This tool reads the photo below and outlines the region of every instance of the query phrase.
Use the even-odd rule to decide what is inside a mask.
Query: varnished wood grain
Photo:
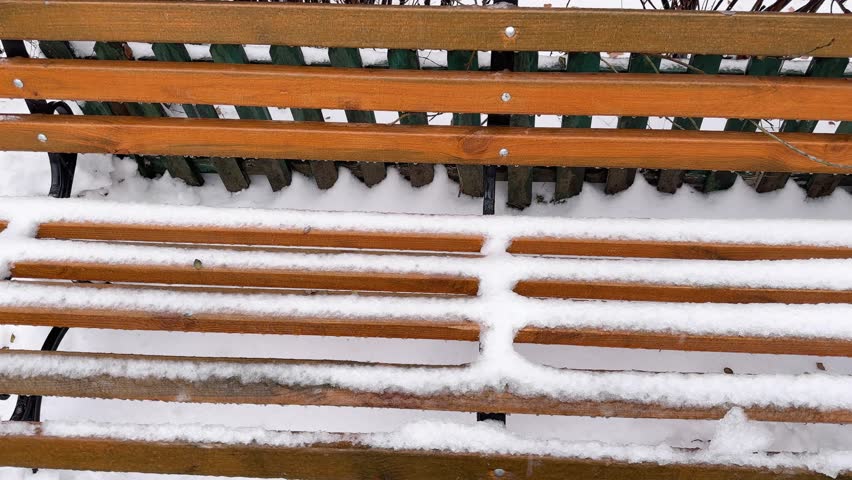
[[[852,120],[852,79],[718,75],[680,75],[525,73],[394,70],[219,64],[211,63],[131,62],[25,59],[0,59],[0,97],[143,102],[263,105],[282,107],[455,112],[472,113],[483,111],[505,114],[621,115],[696,116],[742,118],[783,118]],[[24,88],[15,88],[13,79],[23,80]],[[511,101],[500,100],[503,92],[511,93]]]
[[[38,238],[92,240],[160,242],[203,244],[343,248],[357,249],[403,250],[445,252],[480,252],[484,239],[479,235],[402,232],[381,232],[311,229],[285,229],[254,227],[144,225],[138,224],[57,222],[46,222],[39,225]]]
[[[91,437],[72,438],[38,434],[3,436],[4,448],[0,449],[0,464],[16,467],[182,474],[275,478],[297,478],[305,480],[362,480],[366,479],[431,480],[453,478],[495,480],[494,470],[500,468],[505,479],[555,480],[592,478],[600,480],[669,480],[687,478],[695,480],[827,480],[832,477],[801,469],[762,469],[750,467],[698,464],[627,463],[606,459],[595,460],[529,455],[507,455],[476,453],[456,453],[426,450],[393,450],[363,447],[357,434],[334,435],[329,442],[297,447],[272,446],[259,444],[196,443],[185,441],[136,441]],[[852,474],[840,473],[835,480],[851,480]]]
[[[460,341],[478,341],[479,325],[465,318],[446,318],[438,321],[419,318],[370,317],[366,318],[342,318],[333,316],[261,315],[250,313],[200,313],[184,314],[134,310],[27,307],[0,307],[0,324],[138,330],[257,334],[308,335],[329,336],[422,339]],[[625,331],[575,327],[546,327],[527,326],[520,330],[515,339],[518,343],[668,350],[727,352],[851,357],[852,341],[827,338],[740,336],[715,334],[694,334],[681,332]],[[211,287],[203,291],[226,293],[266,293],[308,295],[312,292],[255,290],[243,288],[222,290]],[[132,288],[124,285],[81,284],[72,288]],[[184,291],[195,287],[153,286],[149,288]]]
[[[19,325],[54,326],[131,330],[259,334],[275,334],[420,339],[475,341],[479,340],[479,325],[468,320],[451,318],[433,321],[416,318],[384,317],[360,318],[343,318],[331,316],[262,315],[245,313],[196,313],[186,314],[131,310],[118,310],[28,307],[0,307],[0,324]]]
[[[126,154],[130,153],[264,158],[294,158],[330,160],[395,162],[400,158],[416,163],[533,165],[538,166],[594,166],[602,167],[779,171],[825,173],[848,173],[852,164],[852,135],[786,133],[777,137],[812,155],[840,166],[831,166],[816,162],[763,133],[683,131],[490,127],[380,125],[197,119],[36,115],[0,115],[0,147],[4,150]],[[506,158],[498,154],[504,147],[510,152]],[[39,133],[47,136],[47,142],[38,141]]]
[[[0,5],[0,30],[6,38],[57,40],[82,40],[190,43],[302,45],[326,47],[370,47],[408,49],[548,51],[585,52],[608,51],[659,53],[666,52],[687,52],[699,54],[747,54],[751,55],[845,57],[852,56],[852,19],[844,15],[780,13],[714,12],[664,10],[549,9],[545,8],[491,9],[473,7],[437,8],[411,6],[315,5],[279,3],[124,0],[1,0]],[[512,38],[505,35],[506,26],[514,26],[516,33]],[[225,24],[229,28],[210,28]]]
[[[57,279],[74,280],[197,285],[239,286],[331,290],[376,291],[477,295],[479,280],[473,277],[411,273],[356,272],[286,269],[236,268],[205,266],[196,269],[189,259],[187,265],[109,264],[66,261],[18,261],[11,267],[11,276],[18,278]]]
[[[673,285],[646,283],[621,283],[613,281],[538,280],[520,280],[513,290],[520,295],[538,297],[665,302],[710,303],[773,303],[796,304],[840,303],[852,303],[852,290],[766,288],[695,286]]]
[[[657,332],[649,331],[606,330],[593,328],[571,327],[525,327],[519,331],[515,339],[516,343],[526,343],[640,349],[770,354],[852,357],[852,341],[839,339],[786,337],[736,336],[705,334],[696,334],[673,331]]]
[[[593,239],[554,237],[519,237],[514,239],[507,250],[514,254],[619,257],[690,259],[721,260],[776,260],[822,258],[852,258],[852,247],[842,247],[807,245],[781,245],[737,244],[713,242],[681,242],[646,240]]]
[[[524,396],[507,389],[488,389],[463,393],[415,394],[387,389],[381,393],[342,388],[320,383],[280,383],[272,380],[242,381],[232,378],[212,378],[195,381],[153,377],[135,378],[93,374],[72,378],[55,375],[26,374],[18,375],[13,373],[0,377],[0,391],[19,394],[180,402],[340,406],[473,412],[494,410],[507,413],[636,418],[714,419],[722,418],[733,405],[709,407],[673,407],[652,402],[612,400],[608,401],[568,400],[545,396]],[[154,360],[164,369],[198,368],[186,366],[186,362],[201,365],[214,363],[241,367],[260,366],[310,365],[320,367],[356,366],[368,370],[373,366],[381,369],[382,364],[357,364],[353,362],[264,359],[233,359],[209,357],[177,357],[61,352],[20,351],[0,350],[0,360],[5,355],[29,355],[35,362],[39,359],[90,359],[102,361],[106,364],[118,360],[128,362],[127,369],[138,361],[140,366]],[[778,408],[772,407],[744,407],[751,420],[820,423],[852,423],[852,411],[843,409],[825,410],[803,407]],[[400,366],[453,375],[458,366]]]

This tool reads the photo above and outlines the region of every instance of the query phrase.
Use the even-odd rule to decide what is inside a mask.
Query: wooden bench
[[[557,9],[443,8],[248,2],[113,0],[1,0],[0,31],[8,51],[27,56],[21,39],[38,39],[45,59],[12,58],[0,61],[0,97],[83,101],[84,116],[53,116],[31,104],[34,115],[0,116],[0,150],[135,155],[144,174],[166,171],[194,186],[203,183],[202,172],[218,172],[229,191],[248,187],[251,173],[266,175],[275,190],[290,184],[293,169],[313,176],[322,189],[332,186],[338,175],[334,161],[349,164],[368,186],[383,181],[387,164],[400,164],[414,186],[431,182],[433,164],[453,165],[463,193],[491,198],[498,171],[509,183],[509,205],[520,208],[531,205],[533,180],[555,181],[554,201],[578,194],[584,181],[605,181],[607,194],[630,187],[637,169],[646,169],[660,190],[672,193],[687,179],[703,192],[729,187],[741,171],[760,192],[780,188],[795,171],[813,174],[805,179],[810,196],[830,195],[852,169],[852,84],[843,75],[852,53],[852,16],[831,14]],[[422,70],[415,49],[447,50],[449,70]],[[633,52],[625,73],[601,73],[600,52]],[[538,72],[538,51],[561,51],[569,54],[561,72]],[[389,68],[363,68],[359,48],[387,48]],[[744,75],[717,75],[724,55],[751,56]],[[307,66],[300,45],[328,48],[331,67]],[[803,56],[811,60],[805,76],[778,76],[784,59]],[[152,42],[157,61],[133,62],[127,42]],[[271,64],[250,64],[242,44],[270,45]],[[191,62],[185,43],[211,43],[212,62]],[[97,60],[77,58],[67,40],[94,40]],[[618,129],[590,129],[593,115],[619,116]],[[724,131],[699,131],[703,117],[729,118]],[[455,112],[451,125],[430,125],[426,112]],[[541,115],[561,115],[563,128],[533,128]],[[323,122],[322,109],[345,109],[348,123]],[[818,120],[842,121],[834,135],[813,133]],[[269,107],[289,108],[296,122],[273,122]],[[648,116],[674,117],[665,130],[648,130]],[[479,71],[476,51],[492,51],[491,72]],[[241,120],[222,118],[211,105],[234,105]],[[778,133],[772,133],[753,119],[786,119]],[[375,111],[400,112],[395,121],[376,124]],[[162,104],[182,105],[187,118],[171,118]],[[680,70],[661,76],[661,62]],[[693,54],[687,63],[672,54]]]
[[[536,364],[514,352],[514,344],[531,344],[852,357],[852,339],[848,326],[852,297],[850,225],[842,222],[775,221],[597,220],[420,216],[124,205],[88,201],[11,198],[0,200],[0,267],[10,279],[0,282],[0,324],[135,330],[430,339],[482,342],[479,360],[469,365],[422,366],[321,360],[220,358],[44,351],[0,350],[0,393],[177,402],[336,406],[657,419],[717,419],[739,406],[751,420],[843,424],[852,422],[852,379],[831,373],[746,374],[655,372],[557,369]],[[457,427],[452,446],[405,429],[395,434],[296,433],[195,426],[177,431],[160,427],[47,421],[0,423],[0,466],[310,479],[412,478],[563,478],[567,475],[602,478],[793,478],[850,477],[842,452],[721,455],[710,450],[563,444],[517,439],[493,426]],[[493,433],[497,443],[458,451],[458,442]]]

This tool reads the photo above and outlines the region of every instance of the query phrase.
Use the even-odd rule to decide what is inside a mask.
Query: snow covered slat
[[[142,425],[47,422],[38,425],[2,422],[0,428],[4,448],[0,450],[0,463],[17,467],[273,478],[297,478],[307,480],[361,480],[365,478],[379,478],[400,480],[430,480],[446,478],[495,478],[497,469],[505,479],[534,478],[542,480],[563,480],[567,478],[593,478],[601,480],[695,478],[706,480],[797,480],[852,479],[842,452],[821,454],[754,454],[734,456],[730,462],[720,463],[706,453],[680,449],[529,441],[482,426],[472,427],[448,424],[415,424],[398,433],[374,434],[315,434],[254,429],[237,429],[206,425],[175,429]]]
[[[482,235],[442,233],[391,231],[387,232],[321,229],[308,227],[298,229],[250,227],[153,225],[124,223],[48,222],[39,224],[37,238],[122,241],[160,242],[236,245],[307,247],[422,251],[476,253],[481,250],[484,240]]]
[[[486,111],[498,114],[532,114],[697,116],[735,118],[779,118],[852,120],[852,83],[839,79],[785,77],[767,78],[725,75],[662,76],[594,74],[510,73],[359,69],[202,63],[144,62],[131,63],[107,61],[24,59],[0,59],[0,97],[102,101],[263,105],[285,108],[350,108],[354,105],[366,110],[430,111],[472,113]],[[506,102],[501,100],[502,92],[510,92],[513,100]],[[24,88],[15,88],[13,79],[23,80]],[[731,100],[719,103],[719,97]]]
[[[530,297],[641,301],[658,302],[768,303],[803,304],[834,303],[852,303],[852,290],[846,290],[783,288],[765,288],[726,286],[703,286],[601,281],[587,281],[544,279],[528,279],[519,281],[513,289],[516,293]]]
[[[274,269],[179,265],[112,264],[88,262],[58,261],[25,261],[17,261],[11,269],[12,276],[18,278],[56,279],[119,282],[233,286],[335,290],[400,292],[469,295],[476,295],[479,284],[478,278],[448,275],[383,272],[321,271],[305,269]]]
[[[515,343],[524,343],[641,349],[766,354],[828,356],[852,357],[852,340],[811,338],[788,336],[776,337],[716,334],[698,334],[673,331],[644,331],[640,330],[624,331],[595,328],[573,327],[548,327],[526,326],[517,333]],[[0,320],[4,316],[0,309]]]
[[[843,15],[788,14],[737,12],[731,15],[715,12],[524,8],[518,9],[452,8],[433,8],[414,6],[321,5],[195,1],[105,0],[1,0],[0,5],[0,29],[7,38],[54,40],[132,41],[143,42],[289,45],[300,46],[459,50],[490,50],[592,52],[687,52],[699,54],[737,54],[761,56],[795,56],[852,57],[852,20]],[[514,26],[516,34],[510,37],[504,33],[508,25]],[[209,28],[213,25],[226,25],[230,28]],[[406,30],[406,35],[398,35],[401,28]]]
[[[700,164],[705,169],[789,172],[846,173],[852,164],[852,134],[778,133],[778,139],[763,134],[740,132],[633,130],[625,129],[584,129],[391,125],[210,119],[29,115],[0,115],[0,144],[4,150],[20,151],[270,158],[298,158],[313,160],[395,162],[402,158],[414,163],[433,163],[485,165],[497,162],[525,166],[553,166],[568,167],[594,165],[598,167],[621,168],[691,169]],[[816,162],[788,147],[784,141],[825,161]],[[504,148],[510,152],[509,157],[499,155]]]
[[[106,309],[49,308],[39,307],[11,307],[1,306],[0,311],[0,324],[17,325],[50,326],[60,325],[68,327],[129,330],[256,334],[303,335],[474,341],[479,340],[480,326],[476,322],[457,316],[439,320],[399,316],[349,317],[329,314],[325,315],[270,314],[232,313],[178,313],[110,308]],[[814,347],[810,349],[829,356],[830,346],[839,342],[827,340],[815,340],[803,339],[802,344],[825,344],[824,348]],[[792,339],[783,339],[778,348],[792,349],[789,343],[799,343]],[[531,327],[530,331],[539,331],[539,337],[546,341],[549,336],[541,334],[541,329]],[[851,347],[846,347],[848,355]]]
[[[822,258],[852,258],[852,248],[809,245],[780,245],[738,244],[714,242],[691,242],[615,239],[596,239],[561,237],[521,236],[513,239],[507,251],[514,254],[584,256],[691,259],[742,260],[780,260]]]
[[[395,250],[476,253],[482,249],[484,237],[476,234],[413,232],[400,231],[390,232],[332,230],[307,227],[298,229],[251,227],[153,225],[125,223],[46,222],[39,225],[38,238],[114,241],[163,242],[209,244]],[[852,248],[836,246],[802,245],[767,245],[693,241],[689,242],[619,239],[597,239],[562,237],[521,236],[513,239],[507,251],[514,254],[695,259],[742,260],[773,260],[823,258],[852,258]]]
[[[695,399],[695,406],[670,389],[697,387],[704,381],[701,374],[692,374],[559,370],[531,390],[511,373],[500,379],[475,380],[481,376],[475,367],[368,364],[350,362],[262,359],[209,358],[2,350],[0,354],[0,391],[18,394],[178,402],[338,406],[474,412],[493,409],[504,413],[663,419],[720,419],[734,406],[741,406],[751,420],[820,423],[852,423],[852,408],[844,408],[831,403],[834,392],[827,391],[827,404],[820,404],[811,398],[803,402],[817,405],[773,404],[790,402],[790,394],[775,398],[770,393],[740,392],[741,404],[719,401],[728,397],[723,389],[714,399]],[[726,389],[738,389],[746,382],[765,386],[768,380],[759,375],[742,375],[731,379]],[[772,376],[771,381],[780,390],[801,391],[797,376]],[[850,381],[845,377],[836,377],[838,390]],[[832,376],[818,380],[821,386],[830,385]],[[593,394],[585,385],[598,384]],[[726,383],[715,380],[720,389]]]
[[[356,298],[349,292],[328,292],[316,296],[313,291],[174,286],[84,283],[78,284],[32,281],[1,283],[0,324],[137,330],[394,338],[478,341],[481,328],[472,298],[461,296],[449,298],[399,298],[402,294],[375,293],[375,298],[361,291]],[[791,305],[674,304],[617,302],[581,302],[545,300],[539,307],[526,309],[535,322],[521,327],[513,341],[524,343],[651,349],[829,356],[852,356],[852,328],[843,326],[852,309],[845,306]],[[340,298],[331,297],[329,293],[340,293]],[[800,318],[811,318],[806,324]]]

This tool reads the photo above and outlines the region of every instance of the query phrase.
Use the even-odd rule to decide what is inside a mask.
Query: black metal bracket
[[[70,197],[76,167],[77,153],[48,153],[51,171],[51,184],[49,195],[55,198],[66,198]],[[16,405],[10,420],[17,421],[40,421],[42,396],[25,396],[18,396]],[[71,109],[64,101],[49,102],[41,100],[25,99],[29,111],[33,114],[49,114],[74,115]],[[41,349],[43,351],[56,351],[68,330],[68,327],[53,327],[49,333]],[[23,40],[0,40],[8,58],[17,57],[29,57]],[[9,399],[8,395],[2,394],[0,400]]]

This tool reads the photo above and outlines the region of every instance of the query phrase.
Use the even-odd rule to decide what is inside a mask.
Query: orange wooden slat
[[[39,226],[38,237],[56,239],[161,242],[204,244],[312,247],[450,252],[480,252],[484,240],[482,236],[476,235],[404,232],[382,232],[312,229],[280,229],[264,227],[190,226],[153,225],[109,223],[45,222]]]
[[[623,283],[608,281],[543,280],[520,280],[513,290],[518,294],[533,297],[639,301],[705,303],[774,303],[797,304],[839,303],[852,303],[852,290],[768,288],[693,286],[640,283]]]
[[[374,161],[459,164],[501,164],[539,166],[590,166],[621,168],[658,168],[830,173],[848,173],[852,165],[852,135],[786,133],[776,135],[782,141],[835,166],[817,162],[764,133],[641,130],[621,129],[586,129],[381,125],[209,119],[32,115],[0,115],[0,150],[38,151],[230,157],[268,158],[295,158],[350,161]],[[39,139],[39,134],[48,137],[43,143]]]
[[[378,317],[342,318],[331,316],[264,315],[245,313],[199,313],[183,314],[134,310],[30,307],[0,307],[0,324],[17,325],[52,326],[130,330],[257,334],[310,335],[325,336],[362,337],[477,341],[479,337],[479,325],[468,320],[447,318],[438,321],[416,318]]]
[[[403,292],[476,295],[478,288],[478,279],[464,276],[374,272],[301,270],[249,268],[237,268],[183,265],[108,264],[80,262],[40,261],[17,261],[11,268],[11,277],[24,278],[174,284],[189,285],[205,285],[337,290]]]
[[[458,393],[420,394],[396,392],[391,389],[381,392],[360,391],[319,384],[288,384],[265,380],[253,381],[215,378],[193,381],[176,378],[165,379],[148,376],[142,378],[120,377],[94,373],[72,378],[57,375],[29,373],[0,376],[0,391],[17,394],[94,398],[109,398],[179,402],[339,406],[472,412],[493,410],[508,413],[630,418],[719,419],[727,413],[731,406],[705,407],[673,407],[651,402],[613,400],[604,401],[568,400],[545,396],[520,395],[505,389]],[[19,351],[0,350],[0,360],[5,355],[29,355],[35,361],[65,359],[64,365],[76,359],[102,360],[105,364],[116,361],[145,364],[154,360],[162,368],[186,368],[187,362],[201,366],[205,364],[232,365],[243,367],[262,366],[310,365],[320,367],[357,366],[368,369],[372,366],[382,368],[383,364],[357,364],[353,362],[199,357],[176,357],[66,352]],[[852,423],[852,410],[797,407],[784,408],[755,406],[743,408],[751,420],[820,423]],[[451,375],[459,369],[455,366],[396,366],[400,368],[413,368]]]
[[[676,478],[711,480],[829,480],[827,475],[796,468],[771,469],[729,465],[625,462],[608,458],[592,460],[588,459],[537,455],[512,455],[474,452],[462,453],[434,450],[414,450],[366,448],[357,434],[341,434],[325,442],[296,447],[249,444],[206,443],[186,441],[151,441],[114,439],[99,437],[63,437],[41,433],[36,435],[12,434],[3,436],[4,448],[0,449],[0,464],[17,467],[130,472],[275,478],[297,478],[305,480],[361,480],[365,479],[430,480],[450,478],[495,479],[494,471],[499,468],[506,479],[563,480],[567,478],[593,478],[599,480],[626,480],[638,478],[649,480],[669,480]],[[834,480],[852,480],[852,473],[840,472]]]
[[[0,307],[0,324],[136,330],[258,334],[306,335],[475,341],[479,339],[479,324],[464,318],[448,318],[437,321],[419,318],[380,317],[342,318],[331,315],[307,316],[281,314],[261,315],[250,313],[200,313],[184,314],[122,309],[72,308],[59,308],[28,306]],[[514,340],[518,343],[668,350],[727,352],[851,357],[852,341],[827,338],[740,336],[718,334],[696,334],[679,332],[623,331],[576,327],[547,327],[527,326],[520,330]],[[132,287],[125,285],[79,284],[72,288],[122,289]],[[221,293],[271,293],[263,290],[249,291],[228,289]],[[182,291],[194,287],[155,286],[150,288]],[[293,295],[307,295],[311,292],[293,291]],[[218,291],[212,287],[204,291]],[[285,290],[273,293],[289,293]]]
[[[721,260],[776,260],[822,258],[852,258],[852,248],[848,247],[806,245],[785,245],[739,244],[701,241],[689,242],[631,239],[595,239],[552,237],[519,237],[513,239],[507,251],[514,254],[579,256],[659,258]]]
[[[237,105],[398,111],[489,112],[504,114],[552,114],[756,118],[779,118],[852,120],[852,79],[715,75],[677,75],[525,73],[393,70],[231,64],[27,59],[0,59],[0,97],[99,101]],[[502,93],[510,93],[511,101],[502,101]],[[23,88],[17,88],[12,82],[16,79],[23,82]]]
[[[435,8],[412,6],[329,5],[253,2],[113,0],[1,0],[0,5],[0,30],[6,38],[28,39],[291,45],[300,46],[462,50],[564,51],[569,52],[601,51],[674,52],[784,56],[852,57],[852,20],[845,15],[737,12],[733,14],[697,11],[536,8],[490,9],[473,7]],[[505,34],[508,26],[515,28],[512,36]]]
[[[715,334],[697,334],[672,331],[648,331],[606,330],[593,328],[571,327],[554,327],[550,328],[529,326],[520,330],[515,338],[515,342],[554,345],[565,345],[638,349],[719,352],[762,354],[798,355],[852,357],[852,340],[819,338],[742,336]]]

